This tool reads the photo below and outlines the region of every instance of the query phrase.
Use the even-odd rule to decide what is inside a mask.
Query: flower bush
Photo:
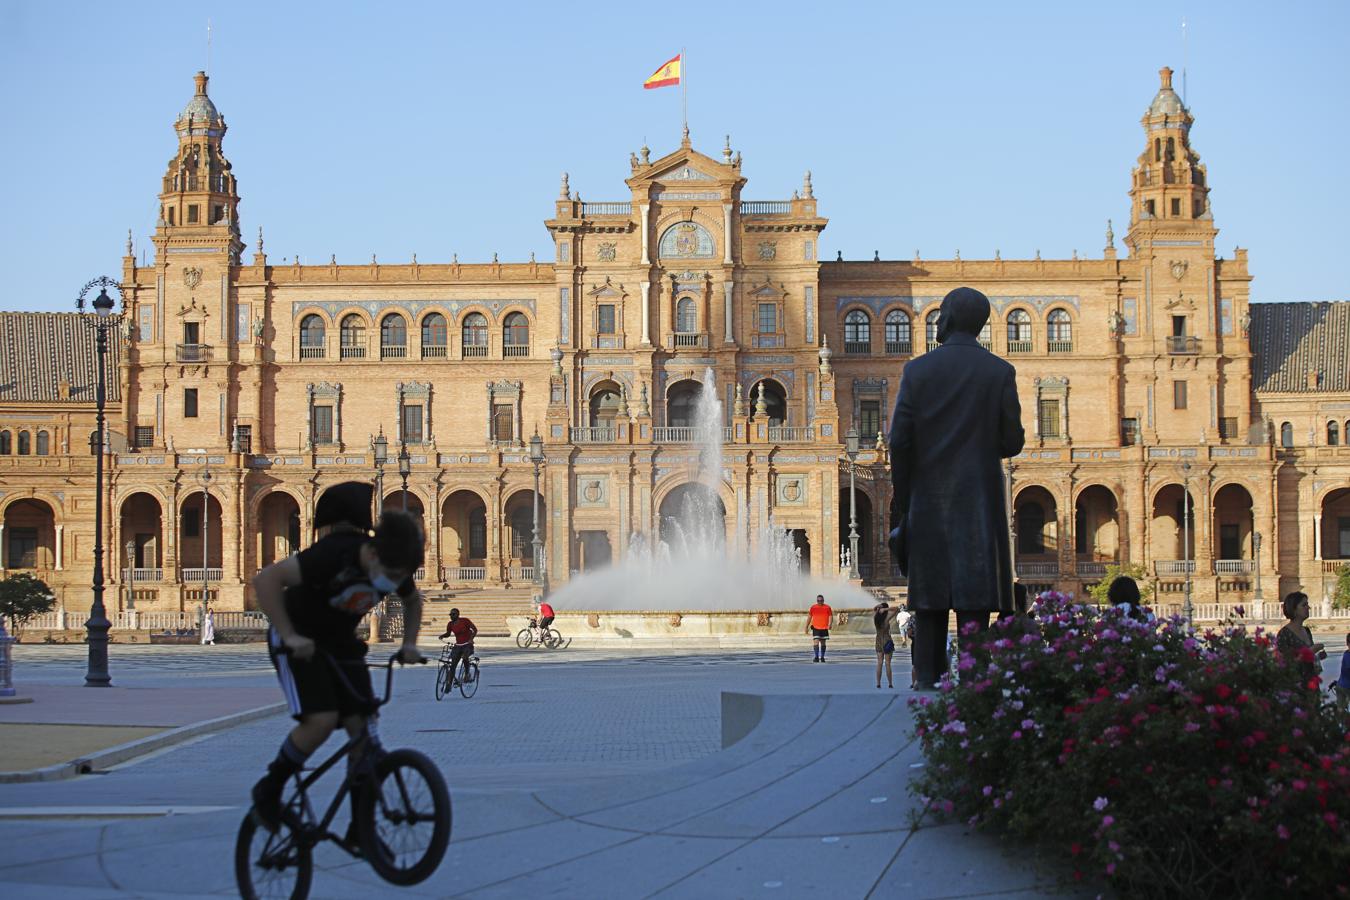
[[[1272,636],[1231,621],[1216,630],[1193,634],[1181,618],[1145,623],[1050,592],[1040,595],[1028,616],[1000,621],[984,633],[964,636],[955,676],[945,679],[938,694],[913,699],[917,733],[929,762],[912,788],[933,812],[978,826],[996,828],[1061,849],[1077,876],[1098,875],[1129,897],[1350,896],[1350,737],[1345,714],[1322,702],[1319,680],[1303,681],[1296,662],[1274,654]]]

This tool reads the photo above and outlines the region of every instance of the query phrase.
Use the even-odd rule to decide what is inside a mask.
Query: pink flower
[[[1105,809],[1109,803],[1108,799],[1105,797],[1097,797],[1093,804],[1093,808],[1099,812]]]
[[[1194,732],[1199,731],[1201,727],[1198,723],[1192,722],[1187,722],[1184,727],[1184,731],[1189,732]]]
[[[992,794],[992,786],[987,785],[982,788],[982,794],[987,797]]]
[[[1281,840],[1290,840],[1290,833],[1287,827],[1283,824],[1279,824],[1276,829],[1278,838]]]
[[[1113,862],[1107,865],[1105,870],[1108,875],[1113,875],[1116,869],[1116,864]]]
[[[1108,828],[1115,823],[1114,817],[1110,815],[1107,815],[1102,818],[1101,828]]]

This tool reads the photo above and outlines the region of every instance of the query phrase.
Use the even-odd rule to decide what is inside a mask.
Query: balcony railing
[[[522,582],[533,581],[535,572],[534,566],[508,566],[508,578],[513,582]]]
[[[380,352],[381,359],[400,358],[407,358],[407,345],[381,345]]]
[[[183,568],[181,580],[185,583],[190,583],[208,581],[219,581],[223,579],[223,568],[211,567],[209,568]]]
[[[909,341],[887,341],[885,344],[885,352],[889,355],[907,355],[912,353],[912,343]]]
[[[1007,352],[1010,354],[1024,354],[1033,352],[1033,340],[1019,340],[1009,339],[1007,342]]]
[[[486,358],[488,355],[488,345],[461,345],[461,358]]]
[[[448,349],[446,345],[431,345],[423,344],[421,348],[421,356],[423,359],[434,358],[446,358]]]
[[[158,582],[163,580],[163,568],[124,568],[122,571],[122,579],[124,583],[154,582]]]
[[[786,215],[791,213],[791,201],[741,201],[740,211],[741,215]]]
[[[1115,563],[1100,562],[1094,561],[1076,561],[1076,571],[1079,578],[1103,578],[1106,574],[1107,566]]]
[[[814,426],[778,426],[770,425],[768,429],[768,441],[777,443],[809,442],[814,441]]]
[[[617,430],[610,426],[583,426],[570,428],[570,439],[572,443],[580,444],[587,443],[611,443],[615,441],[617,436]]]
[[[592,203],[582,202],[581,216],[632,215],[632,202],[598,202]]]
[[[1350,567],[1350,560],[1322,560],[1322,574],[1337,575],[1342,568]]]
[[[941,344],[935,339],[928,339],[926,342],[926,351],[930,352],[938,348]]]
[[[871,346],[870,341],[845,341],[845,351],[846,355],[867,355],[871,353]]]
[[[1016,574],[1020,577],[1057,577],[1059,573],[1059,563],[1055,561],[1023,561],[1019,560],[1016,564]]]
[[[309,359],[320,359],[325,357],[325,347],[321,345],[319,346],[302,346],[300,348],[300,357],[302,360]]]
[[[1216,575],[1251,574],[1256,570],[1255,561],[1247,559],[1220,559],[1214,561],[1214,570]]]
[[[525,358],[529,356],[530,349],[528,344],[503,344],[503,354],[504,358]]]
[[[207,344],[177,344],[177,362],[205,362],[210,361],[212,348]]]
[[[1050,340],[1048,343],[1048,352],[1054,354],[1073,353],[1073,340]]]
[[[1194,355],[1200,353],[1199,338],[1188,336],[1167,336],[1167,348],[1169,354]]]
[[[992,341],[988,339],[982,338],[977,338],[977,341],[981,347],[988,351],[992,352]]]
[[[672,346],[676,348],[707,348],[707,335],[700,333],[676,333],[672,335]]]
[[[1156,560],[1154,564],[1155,570],[1155,575],[1161,576],[1168,575],[1177,575],[1194,574],[1196,570],[1195,560]]]
[[[442,581],[447,582],[481,582],[486,580],[486,567],[443,566],[442,571]]]
[[[653,440],[658,443],[699,443],[711,437],[707,429],[694,426],[659,426],[653,428]],[[721,429],[723,442],[729,442],[733,440],[733,428],[728,426]]]
[[[752,346],[756,349],[769,349],[782,348],[786,346],[785,335],[774,333],[757,333],[752,336]]]
[[[367,345],[363,342],[355,342],[351,343],[343,343],[340,347],[340,359],[362,359],[366,357]]]

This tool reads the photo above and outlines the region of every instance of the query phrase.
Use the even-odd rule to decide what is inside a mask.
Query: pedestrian
[[[1346,633],[1347,652],[1342,656],[1340,673],[1335,685],[1337,702],[1343,711],[1350,707],[1350,633]]]
[[[901,611],[899,607],[891,609],[885,601],[873,607],[873,620],[876,633],[876,645],[877,661],[875,677],[876,687],[880,690],[883,661],[889,688],[894,688],[892,673],[892,658],[895,648],[895,643],[891,633],[892,627]]]
[[[810,607],[806,632],[812,634],[813,640],[814,662],[824,662],[827,642],[829,638],[829,630],[832,617],[832,608],[826,604],[823,595],[818,594],[815,603]]]
[[[1296,591],[1285,596],[1282,605],[1284,614],[1288,621],[1277,633],[1276,644],[1277,651],[1289,662],[1299,667],[1301,678],[1305,683],[1320,674],[1320,660],[1324,660],[1327,655],[1323,644],[1314,641],[1311,632],[1305,624],[1310,614],[1308,597],[1304,592]],[[1299,660],[1300,651],[1307,649],[1315,658],[1310,661]]]
[[[948,293],[940,305],[936,339],[940,346],[906,363],[892,420],[889,442],[893,485],[890,545],[902,574],[908,577],[909,601],[917,616],[913,657],[919,689],[931,690],[947,670],[949,661],[943,651],[951,610],[955,610],[959,630],[987,628],[991,612],[1014,610],[1013,575],[1002,459],[1020,453],[1025,438],[1014,367],[983,348],[977,338],[990,316],[989,298],[977,290],[963,286]]]
[[[213,608],[209,605],[207,605],[204,612],[202,625],[201,640],[201,645],[214,645],[215,639],[214,616]]]
[[[1143,622],[1149,622],[1153,620],[1153,616],[1141,604],[1141,595],[1136,581],[1128,575],[1119,575],[1113,580],[1108,589],[1108,599],[1111,605],[1121,610],[1127,617]]]

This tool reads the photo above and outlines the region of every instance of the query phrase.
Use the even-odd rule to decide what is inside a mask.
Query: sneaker
[[[276,832],[281,820],[281,799],[284,785],[277,782],[269,775],[265,775],[251,788],[251,798],[253,802],[252,815],[256,823],[270,832]]]

